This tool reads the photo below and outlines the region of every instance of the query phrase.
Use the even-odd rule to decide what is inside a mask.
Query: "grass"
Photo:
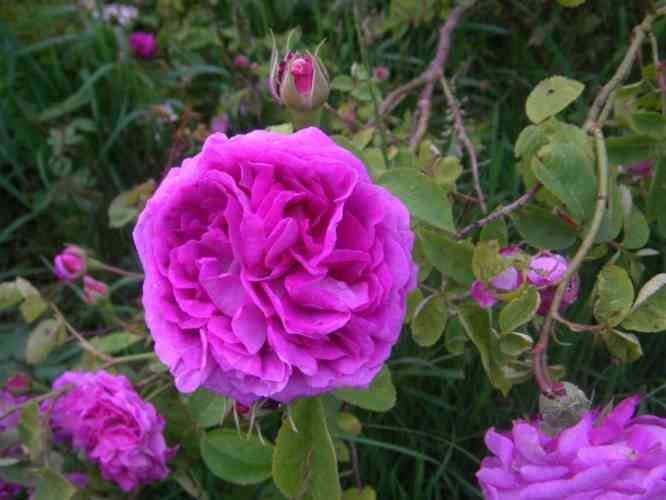
[[[0,9],[0,267],[3,281],[19,275],[46,280],[49,274],[39,257],[52,255],[64,241],[77,241],[97,250],[105,259],[116,264],[135,265],[128,230],[108,229],[105,209],[114,195],[149,177],[160,179],[174,135],[168,128],[147,119],[151,107],[169,97],[187,103],[206,120],[219,108],[233,110],[234,99],[247,104],[249,113],[232,112],[234,132],[277,123],[285,117],[252,93],[237,95],[243,80],[208,49],[202,33],[203,50],[177,49],[168,40],[171,71],[159,75],[157,67],[118,61],[117,32],[101,25],[85,26],[66,2],[31,1]],[[630,38],[630,28],[642,18],[638,7],[621,1],[591,0],[581,9],[567,10],[541,0],[482,0],[459,26],[445,71],[453,80],[480,150],[482,185],[491,208],[514,198],[520,193],[512,145],[527,121],[522,106],[529,91],[539,80],[557,73],[586,82],[585,94],[567,118],[582,124],[587,104],[616,67]],[[536,392],[533,383],[518,385],[506,399],[490,387],[476,353],[468,348],[463,355],[450,355],[441,344],[428,350],[417,346],[404,334],[390,361],[399,398],[396,408],[385,415],[359,412],[365,433],[354,440],[359,451],[362,480],[376,488],[379,498],[395,500],[451,500],[481,498],[474,476],[484,452],[482,433],[489,427],[508,428],[512,419],[535,412]],[[352,64],[361,60],[350,0],[323,2],[254,0],[246,2],[208,2],[212,27],[223,41],[221,52],[224,59],[240,49],[262,64],[269,59],[269,30],[281,33],[300,25],[303,44],[313,46],[326,37],[323,56],[333,74],[348,73]],[[591,333],[563,335],[553,348],[552,359],[570,368],[567,376],[601,402],[639,391],[645,393],[643,411],[666,412],[666,379],[663,368],[666,346],[659,336],[644,337],[644,358],[630,365],[614,366]],[[437,19],[421,23],[402,22],[401,27],[374,40],[367,53],[371,65],[391,68],[391,87],[418,75],[435,52]],[[64,156],[72,161],[71,171],[61,176],[52,164],[51,131],[73,117],[86,117],[92,124],[79,143],[65,148]],[[223,485],[200,465],[192,469],[211,498],[250,499],[248,490]],[[451,134],[445,99],[437,89],[429,132],[436,143],[445,147]],[[172,499],[189,498],[175,482],[149,487],[141,497]],[[365,2],[368,23],[363,28],[371,31],[380,14],[390,15],[388,1]],[[49,18],[45,30],[27,13],[37,4]],[[400,106],[397,118],[415,107],[415,95]],[[464,193],[473,191],[467,175],[460,186]],[[578,308],[581,322],[590,314],[588,306]],[[17,331],[15,325],[5,321],[3,334]],[[279,498],[267,490],[255,498]],[[195,2],[184,0],[173,5],[193,6]],[[171,18],[172,29],[186,29]],[[340,95],[332,94],[332,105],[340,103]],[[665,27],[660,23],[656,33],[661,37]]]

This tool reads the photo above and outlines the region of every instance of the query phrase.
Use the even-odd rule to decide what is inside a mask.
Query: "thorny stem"
[[[584,128],[585,130],[590,131],[597,126],[601,127],[604,123],[599,120],[599,115],[612,92],[623,82],[629,73],[648,32],[650,31],[655,15],[647,15],[641,23],[634,28],[633,33],[633,39],[628,49],[622,62],[611,79],[606,83],[596,98],[588,113]],[[660,9],[656,15],[663,15],[666,11]]]
[[[598,179],[597,198],[594,212],[586,235],[571,262],[557,289],[551,305],[540,332],[539,339],[532,352],[533,368],[536,381],[542,393],[546,395],[552,395],[556,390],[547,368],[547,349],[553,321],[558,314],[562,298],[570,280],[577,271],[593,244],[601,224],[606,208],[608,193],[608,169],[606,148],[603,134],[600,127],[593,125],[592,130],[595,141],[597,160],[597,173]]]
[[[156,360],[157,358],[154,353],[143,353],[137,354],[124,356],[120,357],[112,358],[103,365],[102,368],[105,369],[112,366],[120,364],[140,361],[149,360]]]
[[[103,263],[98,261],[95,266],[100,269],[108,271],[117,275],[135,278],[139,279],[143,279],[144,275],[141,273],[137,273],[129,271],[124,270],[120,268]]]
[[[446,21],[439,30],[439,39],[435,57],[426,71],[422,75],[425,81],[425,85],[420,94],[417,104],[417,108],[414,118],[413,130],[410,139],[409,144],[412,151],[416,150],[426,132],[430,116],[433,92],[436,81],[443,76],[443,69],[447,59],[451,44],[451,36],[463,15],[474,4],[476,0],[469,0],[454,8],[448,16]]]
[[[445,77],[441,77],[440,81],[442,86],[449,106],[453,114],[454,120],[454,127],[457,133],[459,139],[462,143],[467,151],[470,159],[474,185],[477,196],[478,202],[483,213],[487,213],[487,208],[483,192],[481,188],[479,176],[478,163],[476,151],[466,131],[460,109]]]
[[[381,142],[381,150],[385,166],[388,168],[390,164],[386,149],[388,144],[386,131],[384,122],[380,113],[378,100],[374,84],[371,80],[369,83],[369,89],[373,105],[373,109],[376,123],[379,131]],[[361,29],[361,25],[359,7],[359,3],[355,1],[353,8],[355,27],[362,58],[364,65],[369,73],[371,70],[367,50]]]
[[[82,348],[94,356],[108,363],[113,361],[112,357],[104,353],[100,352],[81,335],[65,318],[59,309],[54,303],[50,303],[50,306],[54,312],[59,322],[62,323],[69,332],[76,337]]]
[[[607,325],[601,324],[591,325],[578,323],[567,320],[563,318],[557,313],[554,318],[558,322],[564,324],[570,330],[577,333],[584,332],[598,332],[607,329]]]
[[[456,240],[463,240],[469,233],[495,220],[512,212],[528,203],[531,200],[541,187],[541,183],[537,183],[524,194],[509,204],[498,208],[487,216],[472,223],[465,227],[456,234]]]
[[[34,402],[39,402],[51,399],[56,398],[63,394],[69,390],[74,386],[69,384],[54,391],[38,396],[34,397],[29,400],[22,403],[14,406],[10,408],[2,414],[0,416],[0,421],[4,420],[7,417],[20,410],[24,407]]]

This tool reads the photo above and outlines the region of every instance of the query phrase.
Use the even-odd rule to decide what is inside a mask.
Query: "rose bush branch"
[[[467,151],[470,159],[474,185],[477,196],[478,202],[483,213],[487,213],[487,208],[484,195],[480,183],[477,155],[474,147],[467,133],[462,116],[461,112],[454,95],[449,86],[445,77],[441,77],[440,81],[442,86],[448,103],[454,118],[454,127],[458,137]]]
[[[55,398],[63,394],[69,390],[73,385],[67,385],[58,389],[42,395],[33,397],[26,401],[20,404],[14,406],[10,408],[6,411],[0,415],[0,421],[4,420],[7,417],[20,410],[29,404],[36,402],[40,402]]]
[[[478,229],[491,222],[512,212],[525,205],[534,197],[541,187],[541,183],[537,183],[521,196],[512,202],[495,210],[487,216],[468,225],[459,231],[456,235],[456,240],[462,240],[470,233],[476,229]]]
[[[542,393],[548,395],[557,392],[547,366],[547,350],[553,321],[559,310],[561,302],[570,280],[575,274],[593,245],[602,222],[606,207],[608,195],[608,165],[605,141],[601,129],[596,125],[592,130],[594,136],[597,159],[597,170],[598,182],[595,209],[586,235],[570,263],[566,272],[557,289],[549,310],[539,334],[539,339],[532,352],[533,369],[536,381]]]
[[[100,352],[89,342],[67,321],[62,313],[54,303],[50,303],[50,306],[60,323],[64,325],[67,330],[77,339],[82,348],[94,356],[106,362],[114,361],[112,357],[104,353]]]

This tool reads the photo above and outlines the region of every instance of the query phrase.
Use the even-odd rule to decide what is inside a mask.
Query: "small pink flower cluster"
[[[502,295],[518,290],[525,282],[529,285],[538,289],[541,301],[537,313],[541,315],[546,315],[552,303],[557,288],[562,281],[568,269],[569,263],[565,257],[549,252],[541,252],[531,258],[525,272],[521,272],[517,267],[511,266],[494,278],[487,284],[477,280],[472,284],[470,291],[471,296],[481,308],[487,309],[495,305]],[[575,274],[570,280],[563,296],[560,308],[564,310],[576,301],[579,291],[579,277]],[[516,257],[521,251],[516,247],[509,247],[500,250],[500,254],[505,257]]]
[[[109,293],[108,286],[104,283],[93,278],[86,274],[87,268],[87,258],[84,250],[78,246],[74,245],[67,245],[63,251],[54,258],[54,271],[57,277],[62,281],[68,283],[73,283],[83,276],[84,289],[83,294],[83,300],[88,304],[94,304],[107,297]]]
[[[165,420],[157,414],[153,405],[141,399],[125,376],[115,376],[101,370],[95,373],[66,372],[54,382],[53,389],[57,390],[72,384],[73,388],[55,400],[42,403],[43,411],[51,410],[50,423],[56,439],[68,443],[83,451],[90,460],[99,466],[104,479],[114,481],[127,493],[141,485],[164,479],[168,475],[167,461],[174,456],[176,449],[167,448],[163,435]]]

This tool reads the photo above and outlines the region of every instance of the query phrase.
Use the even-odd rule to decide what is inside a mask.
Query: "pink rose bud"
[[[477,279],[473,284],[469,292],[471,296],[481,308],[487,309],[493,306],[497,301],[496,293],[509,293],[519,288],[522,283],[522,275],[515,267],[511,266],[494,278],[490,280],[489,287]],[[514,256],[521,250],[516,246],[501,248],[499,253],[503,256]]]
[[[327,71],[317,54],[318,48],[312,55],[309,51],[304,54],[287,51],[284,57],[280,60],[277,48],[274,42],[271,63],[271,68],[269,78],[269,88],[275,100],[291,109],[301,112],[316,110],[322,106],[326,101],[330,92],[329,77]]]
[[[580,284],[579,276],[576,273],[569,281],[562,298],[559,309],[561,312],[565,310],[577,300],[579,292]],[[546,316],[551,306],[557,287],[557,286],[539,289],[540,297],[540,304],[537,313],[542,316]]]
[[[543,252],[533,257],[529,264],[527,275],[527,279],[530,284],[538,288],[545,288],[557,285],[562,279],[568,268],[568,263],[567,259],[560,255],[547,252]]]
[[[374,69],[373,74],[374,79],[377,81],[382,82],[388,79],[389,75],[389,71],[388,68],[382,66]]]
[[[8,379],[5,386],[8,391],[15,395],[19,395],[24,394],[29,392],[31,388],[31,378],[26,374],[21,372],[17,372]]]
[[[65,248],[63,252],[57,255],[54,259],[54,270],[56,275],[61,281],[68,282],[72,282],[76,280],[85,273],[86,267],[86,261],[85,252],[79,247],[75,245],[70,245]]]
[[[83,277],[84,287],[83,300],[88,304],[94,304],[107,297],[109,293],[108,286],[104,283],[96,280],[88,275]]]
[[[157,54],[157,46],[155,36],[153,33],[141,32],[135,32],[130,35],[128,41],[135,55],[136,56],[142,59],[151,59]]]
[[[634,181],[645,180],[651,179],[654,175],[653,168],[657,160],[647,160],[631,165],[621,165],[618,170],[622,173],[632,176]]]
[[[240,69],[246,69],[250,67],[250,60],[245,56],[241,54],[237,54],[239,55],[236,55],[233,62],[234,66]]]

